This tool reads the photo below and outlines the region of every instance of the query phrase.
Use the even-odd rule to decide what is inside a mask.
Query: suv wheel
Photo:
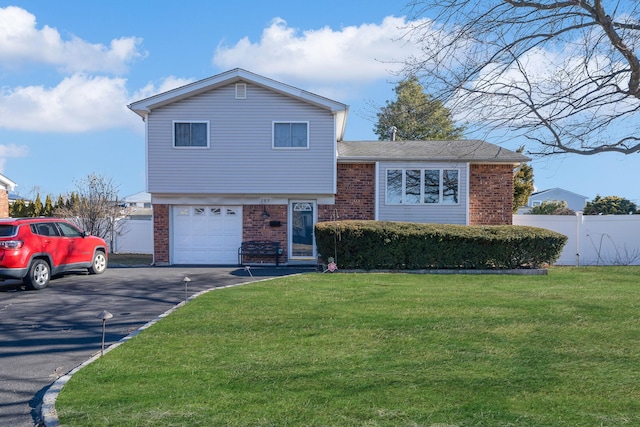
[[[50,271],[49,264],[45,261],[41,259],[35,259],[31,264],[27,276],[22,280],[28,289],[37,290],[43,289],[48,285],[50,278]]]
[[[98,250],[95,252],[91,267],[89,267],[89,274],[102,274],[106,270],[107,266],[107,260],[104,252]]]

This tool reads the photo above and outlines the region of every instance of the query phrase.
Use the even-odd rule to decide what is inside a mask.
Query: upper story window
[[[273,122],[273,148],[309,148],[308,131],[308,122]]]
[[[174,120],[174,133],[173,146],[179,148],[209,148],[209,122],[205,121],[179,122]]]
[[[386,169],[386,204],[459,204],[459,171],[456,169]]]

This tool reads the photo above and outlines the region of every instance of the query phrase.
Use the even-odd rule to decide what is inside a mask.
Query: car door
[[[41,252],[49,255],[52,261],[54,268],[65,263],[67,252],[66,242],[61,237],[59,231],[54,222],[39,222],[31,225],[32,233],[37,237]]]
[[[86,263],[91,261],[93,255],[92,250],[90,251],[87,244],[85,244],[84,233],[77,228],[70,224],[65,222],[56,222],[57,225],[61,233],[61,239],[65,242],[59,246],[60,248],[64,247],[66,251],[64,264],[71,264]]]

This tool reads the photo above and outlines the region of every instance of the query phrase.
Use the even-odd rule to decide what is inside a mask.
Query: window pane
[[[12,236],[16,234],[16,229],[14,226],[10,225],[0,225],[0,237],[7,237]]]
[[[424,203],[439,203],[440,179],[440,170],[424,170]]]
[[[191,123],[191,146],[203,147],[207,147],[207,123]]]
[[[443,203],[452,204],[458,203],[458,192],[459,188],[458,181],[458,170],[443,170]]]
[[[291,128],[289,123],[275,123],[274,128],[274,147],[291,147]]]
[[[308,128],[307,123],[274,123],[274,141],[273,143],[274,147],[281,147],[289,148],[293,147],[298,148],[304,148],[308,147]]]
[[[81,232],[77,229],[65,223],[57,223],[64,237],[77,237],[81,236]]]
[[[307,140],[307,123],[291,123],[291,141],[292,139],[291,147],[308,147]]]
[[[389,204],[398,204],[402,203],[402,170],[387,170],[387,187],[386,202]]]
[[[175,123],[175,146],[177,147],[190,146],[190,123]]]
[[[421,170],[406,170],[405,198],[406,204],[420,204],[420,182]]]

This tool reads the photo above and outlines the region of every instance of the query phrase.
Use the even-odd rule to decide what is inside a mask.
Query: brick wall
[[[169,205],[163,204],[153,204],[154,238],[154,265],[165,265],[169,263]]]
[[[8,190],[0,190],[0,218],[8,218],[9,216]]]
[[[279,242],[283,252],[279,259],[280,263],[286,262],[287,258],[287,237],[288,223],[287,219],[288,205],[243,205],[243,232],[242,241],[261,240]],[[243,261],[253,263],[273,263],[273,260],[266,257],[254,257],[246,256]],[[280,221],[280,226],[271,225],[271,221]],[[266,210],[269,214],[269,218],[263,218],[263,213]]]
[[[337,193],[335,197],[335,205],[320,205],[318,208],[318,221],[329,221],[337,219],[344,219],[373,220],[375,217],[375,164],[365,164],[355,163],[351,164],[339,163],[337,166]]]
[[[513,167],[510,165],[471,165],[470,169],[469,186],[469,219],[470,225],[499,225],[512,224],[513,188]]]

